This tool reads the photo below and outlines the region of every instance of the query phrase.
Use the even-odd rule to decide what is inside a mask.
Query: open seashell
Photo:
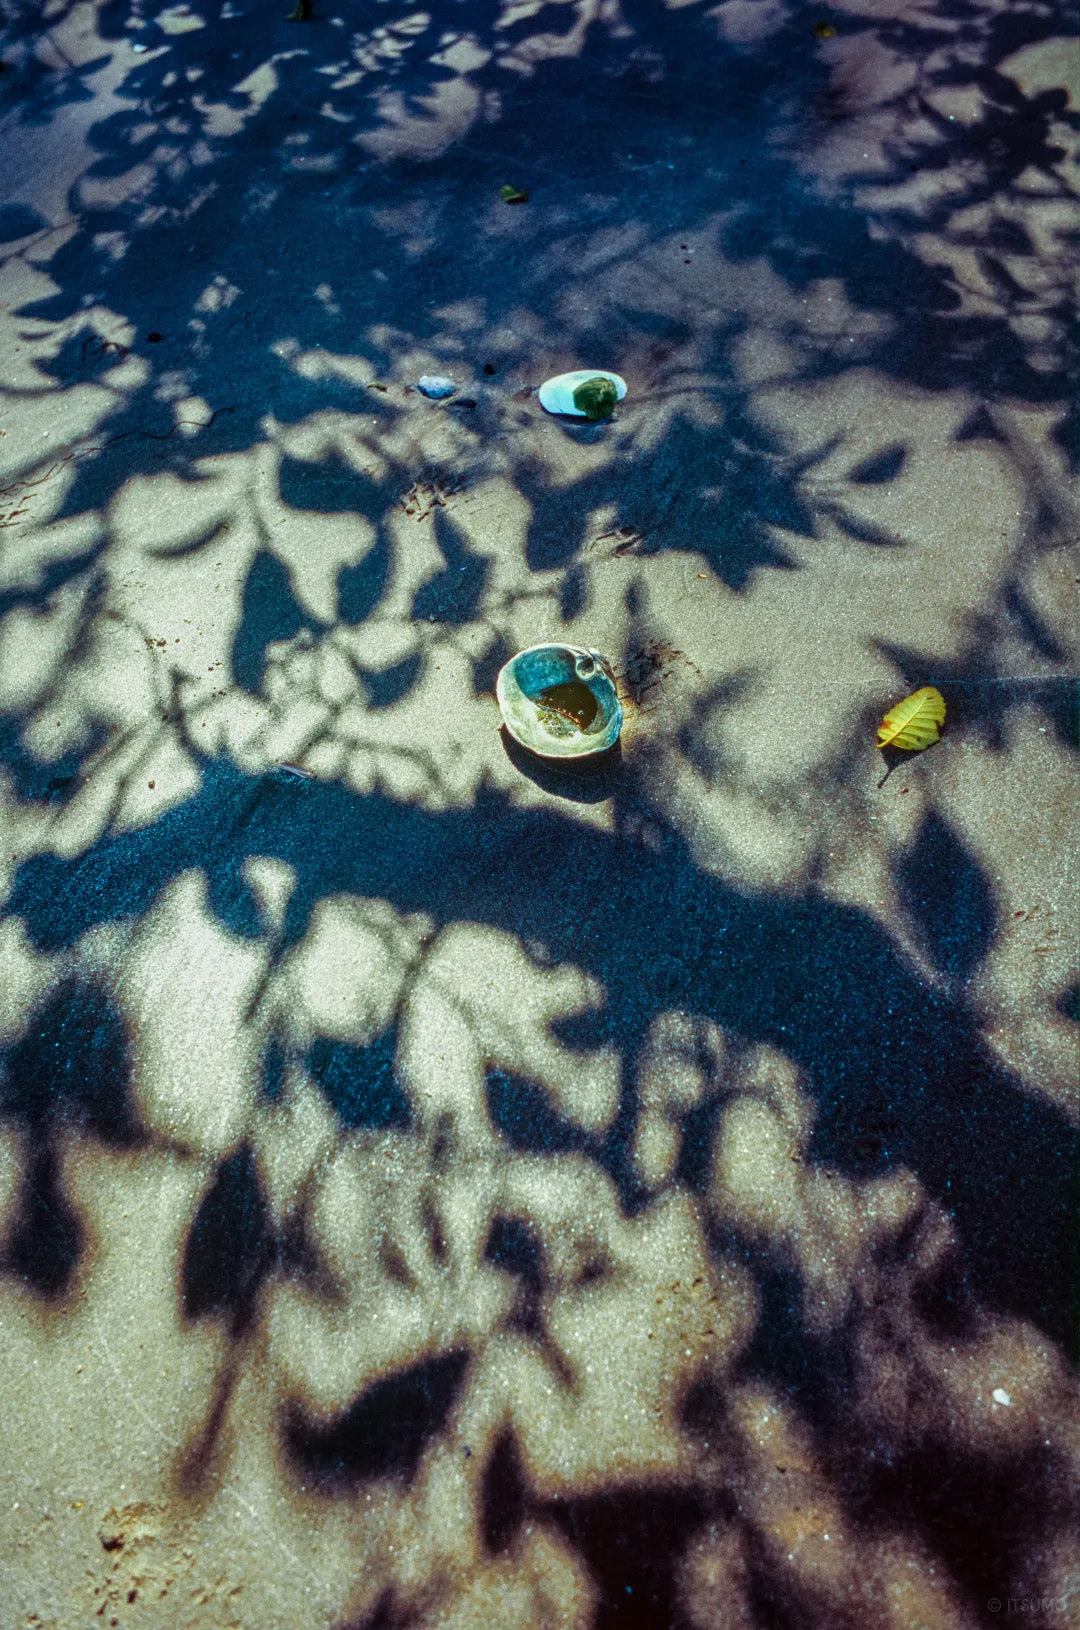
[[[541,405],[550,413],[576,417],[589,418],[589,414],[585,407],[577,405],[574,400],[575,392],[582,386],[593,380],[607,380],[614,386],[616,400],[621,401],[627,393],[625,381],[618,375],[606,370],[581,369],[556,376],[544,382],[539,389],[538,395]]]
[[[512,738],[533,753],[549,759],[581,758],[601,753],[615,745],[621,731],[622,712],[610,663],[597,651],[555,644],[531,647],[515,655],[498,673],[495,692],[502,717]]]

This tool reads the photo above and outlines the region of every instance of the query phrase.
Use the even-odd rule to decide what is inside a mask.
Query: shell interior
[[[550,758],[578,758],[604,752],[617,741],[622,725],[622,713],[610,666],[599,654],[579,648],[552,644],[534,647],[516,654],[499,673],[496,686],[497,701],[506,727],[515,740],[534,753]]]

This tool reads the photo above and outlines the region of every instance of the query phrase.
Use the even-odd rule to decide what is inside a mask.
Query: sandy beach
[[[0,1630],[1067,1630],[1080,1622],[1076,1223],[1078,1085],[1076,292],[1079,101],[1074,8],[1044,0],[431,0],[320,0],[293,21],[287,0],[0,0]],[[620,745],[596,767],[568,769],[524,753],[502,730],[494,681],[513,652],[548,642],[601,652],[611,663],[624,718]],[[597,422],[545,413],[538,387],[571,369],[615,371],[627,395]],[[919,753],[875,746],[882,715],[923,686],[945,699],[942,739]]]

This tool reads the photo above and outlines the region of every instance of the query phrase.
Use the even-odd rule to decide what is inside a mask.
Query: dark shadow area
[[[389,537],[382,531],[374,544],[358,564],[340,567],[337,577],[337,600],[338,616],[341,622],[352,625],[363,623],[377,607],[386,590],[390,575],[392,559]]]
[[[462,1383],[469,1360],[469,1354],[452,1351],[374,1384],[336,1421],[328,1425],[314,1424],[297,1404],[287,1410],[283,1420],[283,1444],[292,1469],[305,1485],[326,1496],[354,1496],[365,1481],[390,1479],[411,1485],[427,1447],[442,1431]]]
[[[120,1148],[136,1146],[144,1139],[131,1098],[131,1065],[129,1037],[119,1010],[102,986],[89,980],[73,977],[54,988],[31,1018],[24,1033],[7,1050],[0,1079],[0,1112],[39,1132],[51,1129],[77,1130],[106,1144]]]
[[[545,1274],[541,1243],[529,1222],[521,1218],[503,1216],[493,1221],[484,1252],[484,1259],[516,1281],[515,1301],[509,1315],[508,1326],[538,1339],[542,1339],[543,1327],[541,1303]]]
[[[1002,596],[1003,604],[1008,615],[1014,619],[1022,635],[1031,649],[1047,662],[1064,665],[1069,659],[1069,653],[1048,629],[1019,584],[1014,579],[1004,585]]]
[[[278,486],[282,502],[291,508],[327,514],[358,514],[377,519],[381,510],[381,497],[378,488],[367,478],[338,457],[316,463],[295,458],[286,454],[281,459],[278,475]]]
[[[307,1069],[343,1125],[351,1129],[407,1129],[412,1119],[409,1101],[396,1072],[398,1033],[396,1022],[366,1045],[356,1045],[325,1037],[317,1038],[310,1049],[307,1060]]]
[[[0,1254],[0,1270],[21,1279],[38,1296],[48,1301],[63,1297],[72,1284],[84,1244],[84,1229],[61,1187],[58,1157],[52,1145],[47,1143],[28,1154],[14,1220]]]
[[[501,669],[516,653],[504,635],[498,633],[491,641],[480,657],[474,659],[472,663],[473,677],[473,692],[477,696],[494,694],[498,674]]]
[[[0,714],[0,760],[16,795],[25,804],[68,804],[78,790],[78,770],[104,743],[104,730],[94,730],[90,739],[77,748],[71,748],[44,764],[23,743],[23,720]]]
[[[547,793],[575,803],[598,803],[614,797],[622,770],[622,749],[618,741],[607,751],[576,762],[545,759],[531,752],[514,739],[504,725],[499,734],[507,756],[518,771]]]
[[[276,1242],[251,1148],[244,1145],[220,1164],[194,1216],[185,1245],[180,1272],[180,1296],[184,1319],[218,1318],[224,1321],[235,1340],[249,1332],[255,1319],[260,1289],[276,1258]]]
[[[7,204],[0,207],[0,244],[9,244],[31,236],[48,227],[48,223],[36,210],[20,204]]]
[[[569,622],[584,612],[588,604],[588,577],[580,563],[571,565],[564,574],[559,589],[559,605],[560,615],[564,622]]]
[[[916,1285],[912,1300],[913,1307],[927,1328],[943,1341],[957,1342],[972,1338],[977,1332],[976,1308],[965,1276],[959,1251],[954,1250],[947,1253],[935,1272]]]
[[[313,1294],[332,1304],[340,1304],[344,1299],[341,1284],[322,1254],[312,1233],[309,1204],[302,1200],[300,1204],[289,1211],[280,1224],[277,1236],[277,1264],[281,1273],[301,1283]]]
[[[497,1556],[511,1550],[527,1514],[527,1489],[516,1441],[512,1432],[508,1430],[498,1438],[485,1471],[481,1501],[481,1521],[485,1545],[489,1553]]]
[[[277,1103],[283,1098],[286,1088],[288,1065],[288,1055],[286,1046],[279,1037],[272,1035],[268,1041],[262,1057],[261,1098],[265,1103]]]
[[[619,1189],[624,1208],[631,1215],[645,1203],[647,1194],[632,1169],[630,1153],[639,1107],[630,1069],[624,1069],[620,1103],[614,1120],[601,1132],[587,1132],[555,1108],[550,1095],[541,1085],[518,1073],[490,1067],[485,1074],[485,1095],[492,1124],[510,1147],[522,1154],[549,1156],[579,1152],[586,1154],[612,1177]],[[561,1019],[551,1026],[553,1037],[570,1049],[585,1051],[602,1045],[609,1033],[610,1014],[589,1014]],[[632,1059],[642,1039],[641,1032],[630,1032],[619,1038],[625,1043],[627,1059]]]
[[[701,1524],[708,1511],[708,1501],[696,1493],[652,1488],[547,1502],[540,1508],[581,1551],[597,1585],[598,1601],[594,1630],[672,1630],[691,1630],[691,1624],[676,1595],[674,1567],[690,1533]]]
[[[376,709],[391,707],[404,698],[418,683],[424,670],[424,659],[418,652],[413,654],[382,670],[363,670],[363,678],[369,707]]]
[[[473,553],[440,511],[433,515],[436,539],[446,567],[417,588],[412,604],[412,616],[415,620],[439,622],[459,626],[471,623],[480,615],[490,571],[490,562],[484,557]]]
[[[1072,1501],[1062,1502],[1063,1471],[1052,1454],[1032,1452],[1006,1458],[958,1453],[955,1445],[927,1445],[923,1451],[903,1456],[894,1465],[885,1465],[870,1455],[850,1471],[846,1490],[860,1516],[885,1509],[923,1538],[932,1553],[948,1559],[977,1623],[1004,1580],[1031,1578],[1031,1534],[1038,1534],[1040,1547],[1050,1548],[1056,1535],[1063,1540],[1074,1528],[1079,1514]]]
[[[521,1151],[551,1155],[587,1149],[591,1140],[575,1122],[564,1117],[552,1106],[549,1095],[535,1083],[512,1072],[496,1068],[487,1071],[485,1086],[488,1108],[493,1125],[510,1146]]]
[[[20,1277],[38,1296],[50,1301],[62,1297],[72,1285],[84,1244],[84,1229],[62,1186],[62,1151],[69,1135],[78,1134],[118,1150],[139,1147],[147,1141],[131,1099],[131,1064],[129,1040],[121,1014],[101,984],[74,977],[58,984],[32,1015],[24,1031],[0,1056],[0,1119],[13,1122],[21,1138],[23,1165],[14,1219],[0,1251],[0,1270]]]
[[[759,1313],[751,1343],[739,1358],[738,1377],[769,1382],[783,1395],[795,1397],[812,1422],[837,1421],[841,1415],[840,1400],[846,1395],[851,1362],[838,1343],[827,1348],[808,1331],[804,1301],[805,1291],[801,1275],[787,1264],[772,1260],[758,1248],[747,1247],[736,1239],[729,1247],[733,1259],[750,1262],[759,1296]]]
[[[674,1174],[677,1181],[684,1183],[691,1191],[699,1193],[704,1190],[709,1178],[718,1119],[728,1094],[723,1092],[705,1094],[700,1103],[687,1111],[682,1120],[679,1157]]]
[[[1075,1024],[1080,1024],[1080,983],[1075,983],[1061,995],[1057,1004],[1058,1011],[1065,1017]]]
[[[237,686],[256,694],[261,687],[266,662],[267,648],[273,643],[292,639],[304,628],[315,634],[321,632],[320,625],[303,610],[292,590],[287,569],[276,556],[267,550],[262,550],[255,556],[244,584],[241,621],[234,637],[231,659],[232,672]]]
[[[422,1621],[418,1610],[399,1602],[392,1586],[382,1591],[370,1613],[335,1626],[335,1630],[408,1630]]]
[[[693,702],[689,717],[679,730],[678,744],[681,755],[710,785],[731,780],[732,771],[719,744],[718,717],[722,717],[721,710],[733,710],[753,693],[755,673],[743,671],[729,676],[719,683],[711,686]]]
[[[848,471],[847,480],[858,485],[878,485],[885,484],[893,480],[901,473],[909,455],[904,445],[896,444],[877,454],[873,455]]]
[[[47,124],[58,109],[68,104],[89,101],[93,93],[88,81],[107,63],[107,56],[99,55],[77,65],[55,50],[35,51],[42,31],[42,7],[33,0],[5,0],[0,15],[4,47],[4,71],[0,78],[0,109],[17,108],[21,122],[31,127]],[[50,14],[58,21],[73,8],[71,0],[67,0]],[[16,216],[13,225],[26,227],[28,219]]]
[[[13,610],[32,609],[40,612],[60,589],[71,583],[79,582],[89,595],[100,596],[104,585],[100,572],[101,546],[43,563],[31,583],[6,588],[0,592],[0,617],[7,617]]]
[[[754,1338],[739,1360],[737,1379],[764,1382],[811,1424],[818,1461],[847,1503],[853,1519],[872,1528],[883,1516],[900,1530],[915,1533],[958,1581],[977,1620],[1002,1581],[1031,1578],[1033,1537],[1049,1548],[1076,1523],[1070,1499],[1061,1500],[1067,1477],[1056,1450],[1026,1449],[1022,1453],[969,1450],[957,1441],[957,1421],[932,1417],[910,1393],[906,1431],[897,1420],[889,1427],[871,1403],[871,1424],[859,1418],[867,1403],[865,1371],[861,1393],[856,1375],[860,1317],[887,1333],[886,1353],[903,1352],[910,1376],[919,1372],[918,1350],[929,1339],[929,1352],[964,1353],[966,1344],[979,1340],[979,1316],[964,1279],[958,1255],[951,1251],[923,1278],[910,1279],[910,1256],[922,1214],[888,1244],[884,1277],[862,1315],[855,1315],[827,1341],[808,1335],[800,1277],[789,1268],[777,1267],[733,1235],[713,1239],[714,1250],[739,1262],[750,1260],[762,1301]],[[723,1445],[728,1431],[729,1386],[705,1378],[691,1387],[682,1403],[683,1424],[698,1445]],[[809,1603],[788,1595],[781,1623],[822,1622]],[[753,1484],[757,1470],[730,1465],[728,1493],[734,1500],[744,1479]],[[763,1557],[759,1589],[767,1601],[769,1561]],[[906,1279],[911,1299],[896,1293]],[[842,1622],[830,1608],[828,1623]],[[776,1463],[781,1476],[792,1468]]]
[[[897,889],[906,910],[937,970],[948,977],[964,980],[972,976],[990,948],[997,925],[993,894],[980,867],[958,836],[941,817],[931,812],[925,817],[912,843],[894,868]]]
[[[228,1413],[241,1370],[245,1331],[237,1336],[214,1377],[209,1403],[200,1426],[181,1447],[174,1459],[174,1481],[177,1492],[185,1499],[198,1499],[210,1492],[215,1472],[219,1471],[225,1442]]]
[[[64,385],[100,381],[102,376],[128,353],[128,348],[116,342],[105,341],[91,329],[71,334],[63,343],[53,359],[42,362],[42,370]]]

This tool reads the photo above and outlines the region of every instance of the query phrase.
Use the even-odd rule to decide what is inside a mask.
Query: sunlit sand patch
[[[1067,924],[1073,908],[1072,884],[1064,866],[1047,871],[1042,859],[1044,845],[1063,859],[1072,849],[1072,766],[1060,743],[1053,740],[1033,709],[1019,709],[1009,745],[1010,771],[1021,785],[1039,783],[1046,791],[1037,803],[1017,796],[1007,831],[979,794],[986,775],[999,774],[999,756],[973,743],[963,760],[949,765],[946,795],[957,826],[985,873],[994,876],[997,930],[970,981],[970,999],[992,1047],[1030,1083],[1030,1090],[1054,1105],[1074,1123],[1080,1110],[1076,1087],[1075,1026],[1064,1010],[1063,997],[1077,979],[1075,935]]]
[[[383,901],[361,901],[349,896],[331,896],[318,902],[302,942],[290,956],[278,980],[277,1008],[295,1046],[319,1034],[358,1042],[369,1041],[387,1025],[401,999],[408,979],[419,967],[422,943],[431,930],[427,917],[403,918]]]
[[[65,655],[75,639],[89,597],[86,585],[82,584],[55,595],[44,614],[15,606],[5,618],[0,636],[0,695],[6,708],[31,710],[51,691]],[[62,715],[70,706],[65,697],[56,710]],[[61,734],[59,746],[67,747],[70,739]],[[55,714],[51,724],[57,729]]]
[[[535,1081],[550,1093],[562,1112],[579,1125],[594,1130],[609,1123],[617,1108],[619,1069],[618,1051],[609,1046],[588,1054],[576,1054],[555,1039],[553,1021],[592,1010],[603,1001],[599,986],[572,967],[539,968],[512,936],[461,924],[443,934],[424,966],[421,992],[431,986],[440,1004],[457,1009],[474,1042],[476,1056]],[[424,1067],[419,1057],[410,1070],[415,1077]],[[501,999],[507,990],[516,993],[510,1004]],[[424,1102],[423,1088],[418,1080],[419,1101]]]
[[[751,792],[715,786],[707,800],[701,797],[705,783],[689,764],[675,762],[663,793],[665,808],[682,821],[686,819],[683,811],[693,810],[692,820],[686,821],[695,852],[707,869],[739,878],[752,887],[781,888],[800,882],[815,841],[798,809],[770,808]]]
[[[306,1294],[300,1286],[284,1287],[275,1295],[267,1327],[287,1395],[327,1426],[373,1385],[443,1355],[465,1354],[487,1340],[511,1307],[510,1285],[482,1258],[491,1203],[491,1174],[480,1168],[448,1182],[445,1199],[421,1150],[401,1136],[362,1139],[334,1154],[316,1187],[310,1213],[311,1238],[340,1289],[334,1301]],[[445,1208],[447,1225],[438,1221]]]
[[[340,1118],[305,1068],[304,1056],[289,1054],[273,1030],[266,1040],[266,1048],[281,1046],[281,1076],[274,1101],[266,1102],[265,1079],[263,1083],[264,1107],[251,1137],[257,1152],[259,1173],[274,1226],[283,1235],[290,1227],[307,1226],[319,1175],[327,1170],[342,1141]],[[333,1292],[335,1266],[329,1255],[319,1258],[322,1289],[327,1293]],[[390,1147],[386,1139],[375,1138],[381,1150]]]
[[[251,856],[242,865],[243,877],[255,897],[260,914],[270,933],[281,934],[288,903],[297,884],[297,870],[293,864],[268,856]]]
[[[262,946],[231,936],[207,908],[203,874],[191,871],[176,879],[137,928],[121,979],[121,992],[134,1036],[135,1097],[147,1125],[166,1137],[208,1152],[223,1152],[239,1135],[250,1112],[255,1090],[255,1040],[242,1021],[265,956]],[[178,1033],[186,1037],[182,1049],[176,1047]]]
[[[24,1180],[24,1158],[17,1132],[5,1129],[0,1135],[0,1237],[8,1238],[15,1219],[15,1206],[21,1185]]]
[[[382,121],[381,128],[360,134],[353,140],[367,153],[384,162],[403,158],[431,160],[439,156],[464,135],[476,120],[480,106],[480,92],[464,77],[437,81],[425,101],[425,110],[421,115],[410,108],[405,97],[396,92],[387,92],[379,97],[379,109]]]
[[[17,1036],[26,1024],[34,1007],[44,999],[49,989],[60,976],[63,964],[59,958],[43,955],[35,949],[26,933],[25,924],[18,916],[6,916],[0,923],[0,1035],[4,1042]]]

